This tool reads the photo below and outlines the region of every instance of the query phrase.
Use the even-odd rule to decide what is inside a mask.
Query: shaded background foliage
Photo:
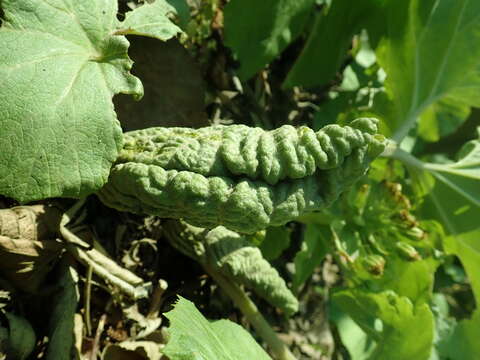
[[[480,319],[475,301],[480,297],[480,231],[478,226],[480,163],[478,96],[480,5],[471,1],[430,1],[344,0],[318,1],[172,0],[183,35],[166,42],[131,36],[130,57],[136,62],[132,72],[142,80],[146,95],[138,104],[121,94],[113,99],[124,131],[153,126],[180,126],[199,127],[209,124],[241,123],[271,129],[286,124],[320,127],[332,123],[346,124],[358,116],[379,117],[383,133],[401,143],[401,149],[374,162],[368,175],[327,210],[301,218],[282,227],[269,228],[250,239],[290,285],[300,302],[299,312],[289,318],[252,293],[251,297],[298,359],[477,359]],[[0,340],[19,358],[39,358],[48,350],[52,359],[71,358],[70,351],[89,360],[102,353],[102,358],[157,359],[166,341],[164,314],[171,310],[178,294],[194,302],[208,319],[230,318],[254,333],[241,314],[200,265],[173,249],[161,231],[161,219],[117,212],[102,205],[95,196],[89,196],[79,237],[110,255],[124,268],[152,281],[161,300],[133,300],[65,255],[60,263],[50,262],[51,258],[65,253],[57,247],[58,231],[17,236],[3,225],[16,201],[1,197],[0,250],[5,261],[2,276]],[[64,212],[74,203],[68,199],[44,200],[35,205]],[[58,213],[55,221],[32,216],[29,228],[58,228]],[[119,18],[137,3],[121,0]],[[472,141],[459,157],[469,161],[458,162],[455,156],[467,141]],[[9,223],[18,228],[19,218],[15,216]],[[168,282],[165,290],[158,280]],[[75,338],[67,330],[75,328]]]

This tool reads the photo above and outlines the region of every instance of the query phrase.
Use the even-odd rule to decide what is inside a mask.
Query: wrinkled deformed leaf
[[[360,118],[351,122],[349,126],[329,125],[316,132],[305,126],[297,128],[287,125],[271,131],[240,125],[217,125],[199,129],[181,128],[153,128],[128,132],[123,150],[111,172],[109,181],[97,194],[106,205],[120,210],[171,218],[183,218],[192,225],[211,228],[221,225],[235,231],[250,234],[270,226],[282,225],[303,214],[327,207],[346,189],[365,173],[371,161],[383,151],[385,144],[383,136],[376,134],[376,119]]]
[[[168,329],[170,334],[170,338],[163,352],[166,355],[172,360],[208,360],[212,359],[233,360],[243,360],[247,359],[266,360],[271,359],[260,346],[255,341],[249,333],[240,326],[228,320],[221,320],[210,322],[198,311],[193,303],[179,296],[179,299],[173,310],[164,315],[170,320],[170,326]]]
[[[262,256],[261,250],[247,242],[244,236],[229,230],[221,226],[217,227],[210,231],[183,223],[179,221],[168,221],[162,226],[171,244],[182,252],[198,261],[202,264],[213,268],[232,281],[242,284],[251,289],[274,306],[278,307],[288,314],[298,311],[298,302],[287,286],[285,282],[276,270]]]
[[[19,206],[8,209],[4,209],[0,210],[0,235],[14,239],[24,239],[32,241],[38,241],[47,238],[53,238],[57,232],[61,216],[60,210],[52,206],[42,205],[33,205],[31,206]]]
[[[257,294],[265,299],[275,306],[290,314],[298,311],[298,301],[288,288],[285,282],[274,268],[262,256],[261,251],[257,247],[251,246],[245,241],[244,237],[223,227],[218,227],[208,232],[205,237],[206,253],[208,264],[212,265],[229,278],[246,286],[254,290]]]
[[[240,62],[239,77],[245,80],[249,78],[271,61],[285,49],[287,45],[297,38],[307,23],[314,6],[314,0],[231,0],[225,8],[225,45],[231,47]]]
[[[141,82],[129,73],[132,63],[127,54],[128,42],[125,37],[116,35],[116,31],[122,28],[122,23],[117,20],[117,0],[92,0],[78,1],[56,0],[5,0],[1,2],[5,19],[0,30],[0,139],[2,146],[0,156],[0,193],[21,201],[27,201],[57,196],[70,197],[82,197],[98,189],[106,182],[111,164],[115,159],[122,144],[122,133],[114,111],[111,97],[118,93],[126,93],[141,97],[143,93]],[[136,21],[134,25],[139,26],[142,22]]]

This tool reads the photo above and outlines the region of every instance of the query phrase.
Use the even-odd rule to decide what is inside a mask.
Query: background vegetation
[[[261,345],[278,359],[477,359],[480,352],[480,315],[475,304],[480,298],[480,132],[479,96],[480,86],[480,3],[467,0],[330,0],[169,0],[143,5],[133,1],[105,2],[90,0],[74,6],[67,0],[31,1],[2,0],[4,22],[0,30],[0,282],[2,358],[10,359],[227,359],[268,359]],[[202,259],[184,255],[168,234],[168,221],[156,217],[135,215],[105,207],[94,193],[104,185],[121,144],[122,132],[156,126],[200,127],[215,124],[245,124],[271,130],[285,124],[306,125],[316,130],[331,123],[344,125],[361,116],[379,118],[381,133],[391,139],[385,152],[372,165],[368,173],[328,209],[302,217],[280,227],[270,227],[243,241],[267,260],[288,285],[300,304],[293,314],[238,285]],[[270,325],[256,326],[248,314],[254,305]],[[70,15],[89,22],[91,32],[82,32]]]

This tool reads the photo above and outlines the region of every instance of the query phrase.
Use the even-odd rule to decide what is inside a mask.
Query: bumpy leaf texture
[[[108,184],[98,193],[104,204],[121,210],[170,218],[183,218],[193,225],[210,228],[220,225],[241,233],[252,233],[270,226],[282,225],[306,212],[318,210],[332,203],[342,191],[364,174],[370,162],[384,150],[384,141],[382,135],[376,135],[376,119],[362,118],[352,122],[350,126],[328,125],[316,133],[307,127],[296,128],[286,125],[272,131],[240,125],[207,127],[199,130],[180,128],[155,128],[127,133],[126,142],[116,165],[112,170]]]
[[[181,221],[167,221],[162,226],[169,241],[174,247],[202,264],[212,267],[231,280],[244,285],[254,291],[271,304],[281,309],[288,315],[298,311],[298,301],[288,288],[285,282],[278,273],[262,255],[260,249],[250,244],[245,237],[222,226],[217,227],[210,231],[200,228],[191,226]]]

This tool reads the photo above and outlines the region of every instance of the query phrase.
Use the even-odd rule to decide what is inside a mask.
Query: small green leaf
[[[308,21],[314,5],[315,0],[231,0],[226,6],[224,11],[225,21],[225,45],[231,47],[240,62],[239,77],[244,80],[248,79],[270,62],[284,50],[286,46],[298,37]]]
[[[369,360],[403,360],[407,359],[428,360],[433,346],[434,324],[433,315],[427,304],[415,305],[406,297],[402,297],[391,291],[385,291],[378,293],[373,293],[358,289],[337,291],[334,295],[332,301],[344,311],[350,315],[363,330],[377,342],[375,350]],[[375,325],[375,319],[379,318],[382,322],[381,326]],[[420,332],[418,326],[422,327]]]
[[[409,261],[390,255],[384,276],[376,282],[377,288],[394,290],[398,295],[408,297],[411,302],[415,304],[430,302],[434,279],[434,275],[439,262],[429,257],[423,260]]]
[[[125,14],[125,19],[120,26],[121,30],[117,31],[117,34],[128,35],[138,35],[151,37],[166,41],[182,32],[182,31],[167,17],[175,12],[175,8],[166,1],[164,0],[155,0],[153,4],[147,3]]]
[[[292,287],[297,290],[303,285],[308,278],[313,272],[316,267],[320,265],[328,250],[327,244],[331,237],[331,233],[328,227],[315,224],[308,224],[304,235],[300,251],[295,256],[294,262],[295,266],[295,273],[293,279],[293,283]]]
[[[359,360],[368,360],[375,348],[375,342],[367,336],[367,334],[354,322],[352,318],[333,306],[331,311],[330,309],[330,317],[336,325],[342,343],[347,349],[352,359]]]
[[[271,359],[255,341],[248,332],[238,325],[228,320],[221,320],[210,322],[198,311],[193,303],[179,296],[179,299],[173,310],[164,315],[170,320],[170,326],[168,329],[171,337],[162,353],[166,355],[172,360],[211,360],[215,359],[230,360],[243,360],[247,359],[266,360]]]

